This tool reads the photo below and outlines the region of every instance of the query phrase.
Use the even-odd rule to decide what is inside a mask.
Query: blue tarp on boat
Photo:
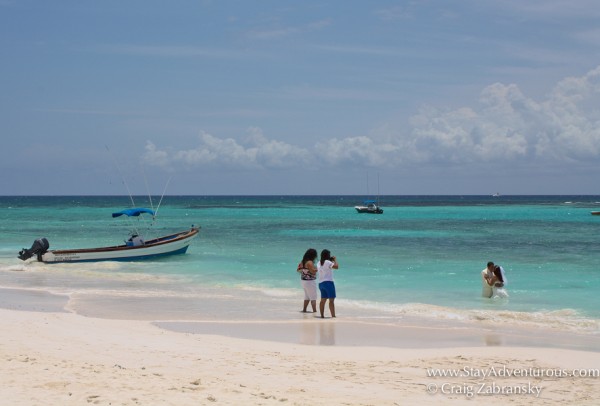
[[[146,208],[130,208],[132,209],[127,209],[119,212],[113,213],[112,212],[112,217],[114,218],[123,215],[130,216],[128,217],[134,216],[138,216],[143,213],[151,214],[152,216],[156,215],[154,211]]]

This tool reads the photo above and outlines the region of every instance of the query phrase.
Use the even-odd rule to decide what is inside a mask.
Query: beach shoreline
[[[334,319],[329,318],[327,309],[325,319],[321,319],[318,313],[301,313],[293,305],[295,301],[275,299],[267,307],[256,294],[245,297],[225,293],[221,298],[211,289],[202,293],[210,295],[210,304],[199,305],[197,298],[192,299],[153,293],[147,296],[147,292],[94,292],[76,291],[69,294],[52,292],[42,288],[0,287],[0,309],[40,312],[68,312],[89,318],[145,321],[165,330],[187,334],[218,335],[241,339],[251,339],[284,343],[327,346],[411,348],[480,347],[502,346],[515,347],[545,347],[600,352],[600,342],[597,329],[569,329],[564,324],[543,326],[538,323],[531,324],[518,319],[513,322],[495,317],[500,312],[494,309],[483,310],[475,319],[437,318],[426,317],[423,311],[397,317],[365,315],[340,306],[340,315]],[[488,318],[481,318],[480,314],[486,314]]]
[[[10,289],[11,298],[0,303],[1,374],[7,378],[0,395],[11,404],[171,404],[175,405],[218,404],[309,404],[388,405],[414,403],[435,404],[461,404],[470,398],[492,404],[556,404],[566,402],[594,405],[600,393],[600,376],[572,376],[574,371],[599,371],[600,351],[559,348],[551,339],[568,339],[568,335],[539,334],[526,346],[509,339],[514,332],[493,335],[485,341],[486,330],[440,329],[422,325],[378,326],[341,319],[316,319],[312,314],[294,321],[177,321],[114,319],[83,316],[64,309],[64,297],[27,290]],[[435,370],[457,371],[460,376],[429,376]],[[381,342],[368,342],[374,337],[382,337]],[[345,338],[358,336],[354,342]]]

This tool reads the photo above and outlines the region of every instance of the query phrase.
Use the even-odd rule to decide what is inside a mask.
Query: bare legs
[[[316,300],[304,300],[302,313],[303,312],[307,313],[307,310],[309,302],[310,302],[312,309],[313,313],[316,313]]]
[[[328,299],[329,301],[329,308],[331,315],[331,317],[335,318],[336,317],[335,312],[335,307],[334,302],[335,298],[329,298],[331,299],[323,298],[322,298],[320,302],[320,312],[321,318],[324,318],[325,303]]]

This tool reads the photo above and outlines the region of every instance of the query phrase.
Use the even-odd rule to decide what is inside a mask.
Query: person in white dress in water
[[[505,288],[507,282],[505,274],[503,269],[501,266],[495,265],[493,269],[492,275],[486,279],[488,284],[492,290],[491,298],[507,298],[509,295]]]

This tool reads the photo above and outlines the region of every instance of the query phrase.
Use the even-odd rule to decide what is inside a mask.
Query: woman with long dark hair
[[[304,292],[304,299],[302,312],[306,313],[309,302],[310,302],[314,314],[316,311],[317,287],[316,277],[317,279],[317,270],[315,267],[314,262],[317,258],[317,251],[311,247],[305,253],[302,260],[298,265],[297,270],[301,275],[301,282]]]
[[[507,298],[509,295],[505,288],[506,284],[506,278],[503,271],[502,267],[495,265],[493,271],[492,276],[487,280],[488,284],[492,289],[492,293],[491,298]]]

